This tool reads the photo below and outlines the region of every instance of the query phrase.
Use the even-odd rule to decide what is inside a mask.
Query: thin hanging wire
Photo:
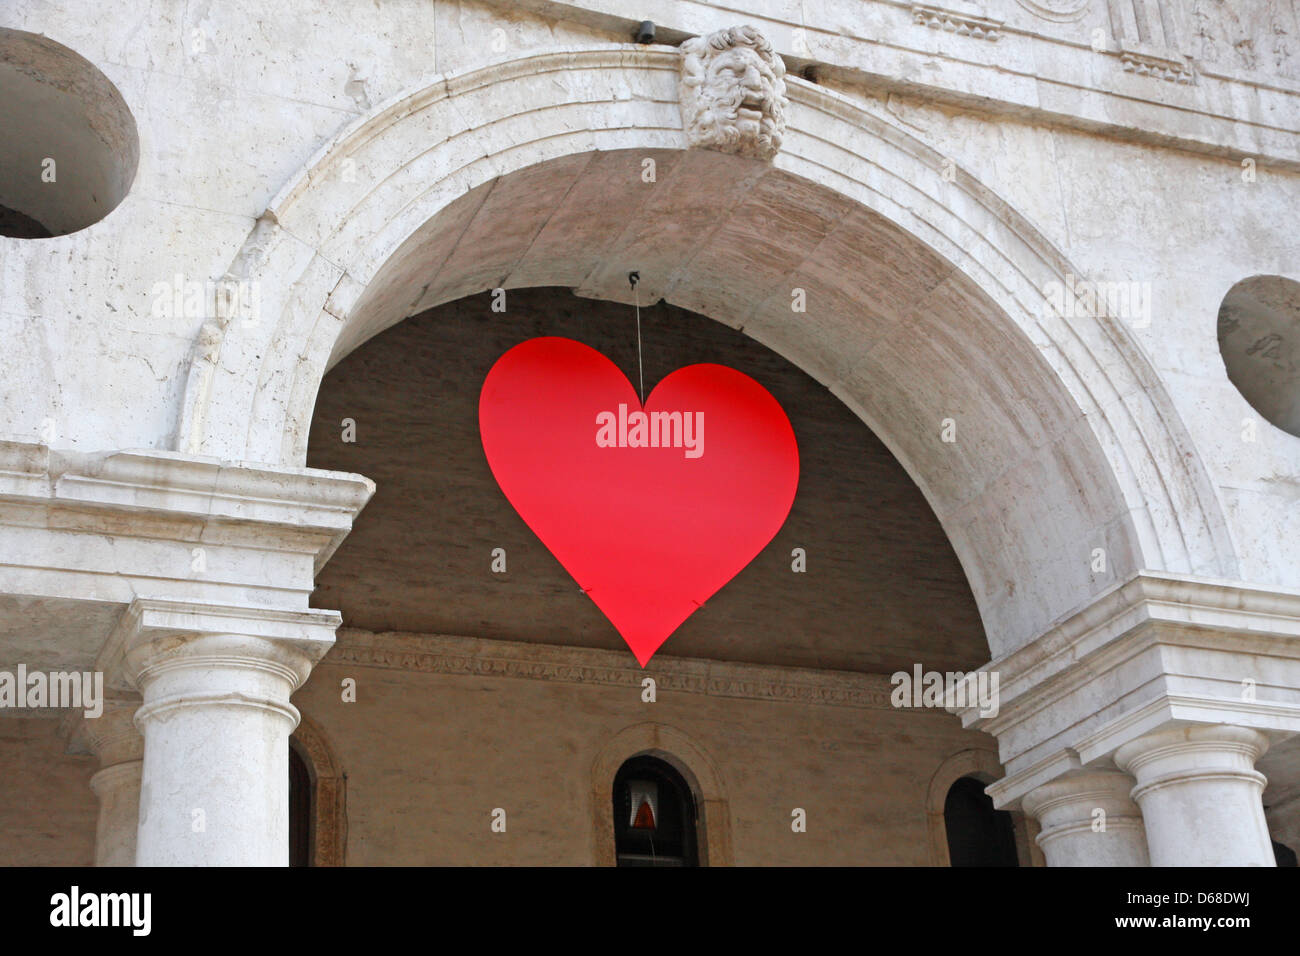
[[[639,292],[637,285],[639,278],[639,273],[633,271],[629,276],[629,282],[634,292],[634,298],[636,318],[638,362],[640,397],[643,408],[645,400],[641,328],[639,313]]]

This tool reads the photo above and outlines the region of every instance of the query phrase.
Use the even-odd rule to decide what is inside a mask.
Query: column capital
[[[336,611],[293,611],[137,599],[129,608],[111,643],[113,666],[122,679],[139,688],[144,700],[134,719],[146,740],[140,800],[137,858],[142,865],[285,865],[288,860],[288,737],[300,718],[289,698],[332,644],[341,617]]]
[[[342,616],[337,611],[313,609],[303,610],[232,606],[137,598],[128,608],[98,657],[97,668],[105,672],[107,685],[118,690],[142,690],[145,683],[168,670],[192,664],[263,668],[272,672],[296,689],[306,678],[311,669],[331,647]]]
[[[1115,753],[1116,764],[1136,776],[1138,782],[1133,791],[1134,799],[1140,799],[1151,791],[1191,780],[1225,779],[1234,778],[1255,786],[1262,792],[1267,779],[1253,767],[1255,762],[1269,747],[1269,737],[1258,730],[1231,725],[1203,725],[1174,725],[1143,735],[1120,746]]]
[[[1093,769],[1071,773],[1036,787],[1020,799],[1024,812],[1038,819],[1041,827],[1037,840],[1051,866],[1087,865],[1144,866],[1149,863],[1141,811],[1130,794],[1134,780],[1127,774],[1114,769]]]
[[[1135,775],[1134,797],[1142,808],[1153,866],[1273,866],[1275,861],[1261,800],[1266,778],[1253,767],[1256,759],[1268,748],[1268,737],[1257,729],[1225,724],[1171,724],[1122,743],[1114,755],[1118,765]]]
[[[134,723],[134,716],[142,701],[137,695],[122,695],[106,698],[98,718],[77,714],[69,732],[69,740],[72,747],[81,751],[88,750],[98,758],[101,767],[106,768],[122,763],[141,760],[143,756],[143,739]]]
[[[1121,770],[1086,770],[1063,776],[1040,786],[1021,797],[1022,810],[1042,821],[1064,807],[1085,803],[1118,815],[1140,815],[1137,805],[1132,801],[1131,792],[1134,782],[1130,775]]]
[[[0,626],[17,629],[39,626],[52,632],[76,634],[77,649],[100,648],[168,607],[239,609],[245,616],[262,617],[260,625],[225,622],[234,633],[258,633],[277,608],[281,615],[308,613],[317,573],[348,534],[355,519],[374,491],[373,483],[359,475],[310,469],[226,461],[159,450],[88,453],[0,439],[0,535],[4,539],[6,560],[0,567],[0,591],[17,599],[0,609]],[[66,663],[51,644],[36,644],[27,660],[28,667],[57,669]],[[118,680],[117,691],[133,691],[130,681]],[[147,607],[143,622],[131,618]]]
[[[78,713],[70,729],[69,742],[74,749],[91,751],[98,757],[100,768],[90,779],[89,785],[99,804],[96,832],[95,866],[130,866],[135,864],[144,743],[144,737],[133,722],[141,701],[136,695],[119,695],[105,699],[100,713],[95,718]]]

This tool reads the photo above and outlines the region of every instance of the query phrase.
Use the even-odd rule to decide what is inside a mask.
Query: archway
[[[306,818],[291,822],[291,837],[298,835],[302,844],[298,847],[299,866],[343,866],[345,861],[347,832],[346,793],[346,775],[338,763],[320,727],[304,715],[290,738],[290,789],[293,796],[295,787],[305,791],[303,798],[296,806],[291,803],[290,813],[305,811]]]
[[[944,814],[950,865],[958,867],[1018,866],[1014,824],[1009,812],[995,809],[990,798],[984,792],[984,784],[976,778],[967,776],[958,779],[949,789],[945,799]]]
[[[620,768],[630,759],[643,756],[654,757],[672,767],[688,785],[699,818],[698,839],[699,864],[705,866],[732,866],[731,823],[725,787],[714,762],[691,738],[676,728],[653,722],[644,722],[627,727],[605,743],[593,761],[591,779],[591,811],[595,836],[595,864],[600,865],[615,865],[615,835],[610,809],[614,780]]]
[[[740,328],[825,383],[879,435],[924,492],[962,560],[997,658],[1141,568],[1232,577],[1235,561],[1215,492],[1145,358],[1120,322],[1106,315],[1062,317],[1045,304],[1044,289],[1076,270],[1021,217],[967,175],[944,178],[942,157],[890,123],[838,94],[792,79],[786,144],[772,166],[704,151],[685,151],[676,104],[677,51],[619,45],[606,48],[539,52],[441,79],[379,108],[338,137],[271,204],[230,269],[233,278],[261,283],[263,314],[204,327],[191,371],[177,447],[231,459],[301,464],[318,384],[329,367],[366,339],[421,308],[495,287],[567,285],[585,295],[627,301],[626,272],[641,269],[646,299],[662,298]],[[791,313],[794,288],[805,291],[808,313]],[[945,420],[956,424],[956,442],[941,441]],[[606,215],[593,215],[592,195],[603,196]],[[654,183],[642,179],[645,159],[654,160]]]
[[[930,865],[944,867],[952,865],[946,805],[953,788],[962,779],[974,780],[985,786],[1002,777],[1002,768],[997,755],[993,750],[971,749],[952,754],[938,767],[930,781],[926,799],[926,810],[930,839]],[[1045,866],[1042,854],[1034,840],[1037,833],[1037,823],[1018,811],[1011,814],[1019,866]]]
[[[630,758],[620,768],[613,782],[612,812],[618,866],[655,867],[698,867],[697,828],[697,813],[694,796],[684,778],[671,764],[656,757],[644,755]]]

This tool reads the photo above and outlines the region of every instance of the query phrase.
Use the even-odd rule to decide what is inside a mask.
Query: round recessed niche
[[[1283,277],[1262,275],[1240,281],[1224,296],[1218,315],[1218,342],[1229,378],[1243,396],[1262,417],[1278,428],[1300,437],[1300,283]]]
[[[75,232],[101,220],[122,201],[132,184],[138,163],[139,145],[136,124],[120,92],[93,64],[70,49],[40,35],[0,27],[0,151],[0,235],[17,238],[46,238]]]

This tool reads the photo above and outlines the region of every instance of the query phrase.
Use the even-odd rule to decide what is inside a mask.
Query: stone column
[[[288,862],[288,737],[300,718],[289,698],[330,644],[338,619],[337,612],[294,612],[217,608],[153,602],[137,611],[135,633],[125,642],[125,670],[144,698],[135,719],[145,741],[140,804],[137,861],[140,866],[286,866]]]
[[[1259,731],[1226,724],[1177,726],[1154,731],[1120,746],[1115,754],[1115,762],[1137,779],[1132,794],[1142,809],[1152,866],[1274,866],[1275,862],[1261,800],[1266,778],[1254,769],[1254,763],[1268,747],[1268,737]]]
[[[1128,774],[1111,770],[1096,770],[1068,775],[1035,788],[1022,798],[1022,810],[1039,821],[1041,829],[1036,841],[1041,848],[1049,866],[1149,866],[1148,852],[1141,811],[1130,795],[1134,781]]]
[[[100,803],[96,833],[95,866],[135,866],[143,749],[143,739],[132,721],[139,700],[107,700],[100,717],[83,719],[82,730],[91,749],[98,757],[101,768],[90,780],[90,786]]]

